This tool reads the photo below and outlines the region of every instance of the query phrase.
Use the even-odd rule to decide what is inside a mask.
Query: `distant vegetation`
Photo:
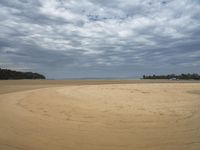
[[[16,79],[45,79],[45,76],[37,73],[27,72],[22,72],[5,69],[1,69],[0,67],[0,80]]]
[[[183,74],[177,75],[173,74],[169,75],[150,75],[146,76],[148,75],[143,75],[143,79],[166,79],[177,80],[181,79],[179,80],[200,80],[200,75],[196,73],[192,73],[194,74]]]

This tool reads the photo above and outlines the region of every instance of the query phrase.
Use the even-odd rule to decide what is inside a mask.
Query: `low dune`
[[[117,81],[112,83],[94,82],[81,81],[84,83],[76,81],[67,84],[62,82],[56,84],[56,81],[50,81],[53,83],[44,84],[45,81],[35,81],[39,83],[31,85],[26,83],[31,81],[17,81],[3,81],[0,87],[0,150],[200,150],[200,83],[154,83],[150,82],[141,84],[137,82],[133,84],[129,84],[130,81],[122,82]]]

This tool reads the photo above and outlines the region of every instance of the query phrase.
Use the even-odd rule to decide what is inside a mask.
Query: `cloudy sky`
[[[49,78],[73,78],[96,77],[136,77],[145,74],[151,74],[186,73],[193,72],[200,73],[200,0],[0,0],[0,67],[24,71],[33,71],[45,74]]]

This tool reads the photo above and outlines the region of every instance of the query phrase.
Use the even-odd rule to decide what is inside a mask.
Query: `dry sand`
[[[140,84],[136,81],[135,84],[127,84],[134,82],[130,81],[123,82],[113,81],[106,84],[101,81],[95,82],[71,81],[67,83],[54,81],[0,81],[0,150],[200,150],[200,83],[153,83],[151,82]]]

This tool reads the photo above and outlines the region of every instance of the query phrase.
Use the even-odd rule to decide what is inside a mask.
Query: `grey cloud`
[[[190,1],[184,0],[167,0],[163,1],[151,0],[140,1],[118,0],[103,1],[91,0],[86,1],[64,0],[1,0],[0,5],[0,66],[14,69],[39,71],[45,74],[50,78],[96,77],[107,77],[105,76],[125,77],[138,76],[143,74],[162,73],[199,72],[200,64],[200,19],[198,14],[200,13],[200,3],[194,0]]]

